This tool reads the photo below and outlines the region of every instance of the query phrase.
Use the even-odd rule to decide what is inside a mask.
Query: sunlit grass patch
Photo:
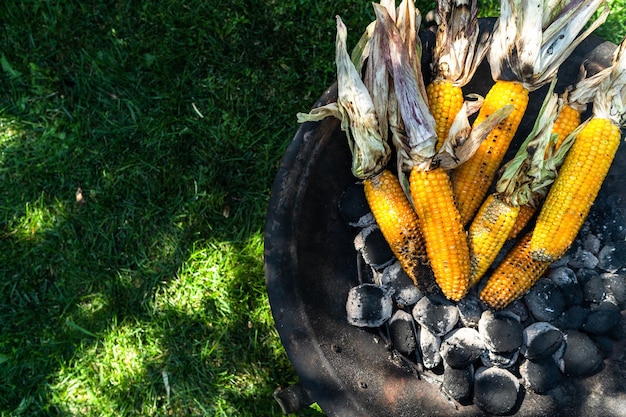
[[[71,361],[62,365],[52,383],[51,390],[55,405],[59,408],[73,415],[114,415],[131,411],[130,407],[137,407],[132,414],[141,415],[141,413],[153,414],[167,403],[165,386],[160,371],[164,369],[159,363],[159,358],[162,352],[158,336],[149,325],[133,322],[120,324],[112,322],[110,331],[99,335],[96,340],[87,340],[79,347]]]

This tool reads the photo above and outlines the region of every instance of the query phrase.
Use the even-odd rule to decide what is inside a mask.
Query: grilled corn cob
[[[440,22],[438,26],[432,64],[433,80],[427,87],[427,95],[430,112],[434,117],[436,124],[436,132],[438,137],[437,150],[441,147],[448,136],[451,127],[464,102],[462,89],[471,79],[487,52],[492,32],[479,37],[476,0],[442,0],[437,2],[437,12]]]
[[[530,223],[530,221],[537,212],[537,208],[532,204],[528,203],[521,206],[517,216],[514,224],[509,234],[508,238],[509,240],[516,239],[521,231]]]
[[[487,137],[473,157],[454,171],[453,180],[454,193],[463,223],[467,225],[483,200],[507,149],[516,132],[528,102],[528,94],[549,82],[555,75],[558,67],[578,44],[606,19],[609,10],[605,0],[586,1],[576,0],[559,3],[560,8],[555,11],[553,2],[542,0],[522,2],[511,0],[502,0],[500,16],[496,24],[488,58],[495,84],[488,93],[475,123],[479,123],[484,116],[506,104],[513,104],[515,109],[505,121]],[[605,9],[586,30],[579,34],[589,19],[602,4]]]
[[[410,173],[410,186],[411,194],[424,236],[428,258],[436,280],[443,293],[450,299],[458,302],[466,293],[468,288],[469,260],[469,254],[465,231],[460,222],[458,211],[454,203],[449,176],[441,167],[428,170],[422,170],[416,167]]]
[[[437,140],[434,117],[429,113],[424,93],[420,90],[417,78],[422,71],[412,71],[413,64],[402,44],[402,37],[387,14],[382,7],[374,5],[377,18],[377,27],[386,32],[384,49],[389,51],[387,57],[398,103],[399,119],[405,128],[406,136],[398,136],[394,142],[398,150],[399,164],[409,174],[410,192],[424,238],[429,261],[436,283],[447,298],[458,301],[466,294],[468,288],[469,266],[469,253],[465,232],[459,221],[459,216],[453,199],[450,181],[447,173],[443,168],[434,166],[435,150]]]
[[[587,215],[596,197],[607,174],[621,140],[620,126],[624,124],[626,110],[622,104],[626,98],[626,38],[615,52],[612,66],[596,74],[602,79],[594,99],[592,117],[579,132],[571,148],[538,216],[531,242],[531,254],[538,260],[553,261],[561,257],[567,250],[575,238]]]
[[[417,284],[416,269],[420,263],[427,262],[423,240],[416,214],[395,175],[385,168],[390,158],[391,150],[380,132],[380,120],[388,116],[383,113],[377,113],[377,108],[385,107],[384,103],[376,103],[348,55],[346,45],[347,29],[338,16],[337,23],[336,58],[338,85],[338,102],[314,109],[308,114],[298,114],[299,122],[319,120],[330,115],[340,119],[342,128],[346,133],[352,154],[352,172],[355,177],[363,180],[366,198],[383,235],[405,271]],[[381,79],[387,77],[387,71],[377,50],[370,50],[368,54],[370,70],[376,72],[383,72],[385,76],[374,74],[372,79]],[[383,81],[376,87],[379,94],[384,97],[389,96],[388,87]],[[374,31],[372,40],[378,35]]]
[[[529,247],[531,235],[526,233],[497,267],[480,293],[480,299],[489,307],[495,309],[500,309],[504,308],[512,302],[526,293],[536,282],[542,275],[550,264],[550,262],[537,260],[530,255]]]
[[[555,141],[552,133],[554,121],[558,112],[559,99],[557,95],[552,93],[557,79],[554,78],[532,130],[513,159],[506,164],[502,176],[496,185],[497,193],[489,195],[484,202],[470,225],[468,235],[471,265],[470,286],[476,284],[491,265],[510,234],[516,222],[521,206],[534,203],[532,199],[533,195],[539,193],[539,189],[547,187],[555,175],[554,170],[546,169],[546,161],[542,155],[551,154]],[[554,160],[547,160],[552,164]]]
[[[554,163],[554,169],[558,168],[562,162],[563,158],[573,139],[570,135],[580,126],[582,113],[586,110],[588,103],[592,101],[599,84],[604,76],[602,74],[598,77],[586,77],[587,71],[583,68],[581,72],[582,78],[574,86],[569,86],[561,96],[562,103],[556,119],[552,128],[552,134],[556,136],[556,141],[554,145],[545,149],[545,159],[552,159]],[[543,202],[548,189],[544,186],[542,190],[535,190],[529,202],[521,206],[519,214],[509,236],[509,239],[515,239],[518,235],[526,226],[537,211],[537,209]],[[565,142],[567,147],[564,152],[560,149]]]
[[[381,173],[365,180],[364,185],[365,195],[374,217],[385,239],[404,270],[417,285],[416,270],[419,266],[428,263],[423,236],[417,216],[405,194],[396,176],[390,170],[383,170]]]
[[[557,141],[556,139],[555,149],[559,148],[567,136],[581,124],[581,111],[577,108],[570,104],[565,104],[561,109],[554,123],[553,129],[553,133],[557,135]]]
[[[496,194],[489,194],[482,205],[470,226],[468,235],[470,252],[470,276],[469,285],[472,286],[476,284],[491,265],[502,247],[506,241],[516,221],[520,208],[518,205],[512,205],[504,201]]]

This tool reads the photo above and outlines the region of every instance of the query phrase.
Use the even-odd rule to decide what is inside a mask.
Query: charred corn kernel
[[[530,243],[531,235],[529,232],[518,242],[497,267],[486,283],[480,294],[480,298],[485,304],[494,309],[500,309],[504,308],[512,302],[526,293],[537,281],[543,274],[550,264],[548,261],[541,261],[533,258],[530,254]]]
[[[375,219],[382,233],[404,270],[413,280],[417,285],[415,269],[421,264],[427,263],[427,259],[424,241],[417,216],[403,190],[396,176],[388,170],[383,170],[381,173],[364,181],[364,187],[366,198]]]
[[[509,235],[508,239],[515,239],[523,229],[527,226],[537,210],[533,205],[529,204],[525,204],[521,206],[514,225]]]
[[[470,287],[476,284],[492,264],[508,237],[515,223],[520,207],[509,204],[500,198],[495,194],[489,194],[471,223],[468,234],[468,241],[470,253]]]
[[[448,135],[451,126],[457,114],[460,110],[464,102],[463,93],[460,87],[456,86],[450,81],[440,79],[432,82],[427,86],[427,90],[428,102],[430,111],[434,118],[436,123],[436,131],[438,139],[436,147],[439,149]]]
[[[578,233],[596,197],[607,174],[620,142],[621,136],[619,127],[608,119],[594,117],[579,133],[570,150],[557,177],[548,194],[537,219],[531,243],[531,253],[536,259],[551,261],[559,259],[568,249]]]
[[[453,199],[452,191],[449,177],[446,171],[441,168],[437,168],[430,170],[422,170],[416,167],[411,170],[409,181],[411,194],[425,242],[428,257],[436,282],[446,297],[457,302],[467,293],[469,280],[469,252],[466,235]]]
[[[557,141],[554,149],[556,150],[560,146],[564,139],[580,125],[581,121],[581,115],[578,110],[568,105],[564,105],[556,119],[553,126],[552,132],[558,135]]]
[[[514,109],[511,114],[498,125],[492,131],[483,141],[474,155],[467,161],[454,170],[452,177],[454,195],[461,218],[462,225],[469,223],[485,197],[511,141],[517,130],[528,104],[528,91],[521,83],[512,81],[497,81],[487,94],[473,126],[476,126],[484,120],[487,116],[509,104],[513,105]]]

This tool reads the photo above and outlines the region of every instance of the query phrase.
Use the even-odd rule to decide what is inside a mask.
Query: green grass
[[[119,1],[49,2],[28,0],[7,3],[0,18],[0,361],[0,416],[279,416],[282,412],[271,396],[274,389],[298,381],[274,328],[263,278],[263,226],[271,185],[281,157],[296,129],[295,112],[306,110],[333,80],[334,15],[340,14],[348,25],[352,42],[373,16],[369,2],[350,0],[319,2],[301,0],[248,2],[172,1],[125,2]],[[626,12],[620,2],[610,24],[622,31]],[[303,410],[303,416],[321,416],[318,406]],[[608,29],[601,33],[616,43],[620,34]]]

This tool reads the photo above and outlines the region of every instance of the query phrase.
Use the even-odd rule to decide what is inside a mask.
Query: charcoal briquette
[[[608,332],[620,322],[621,318],[619,307],[610,302],[602,302],[596,307],[591,309],[584,322],[581,328],[588,333],[595,334],[604,334]]]
[[[590,303],[599,303],[603,301],[605,294],[604,282],[600,274],[590,275],[585,284],[583,288],[583,292],[584,300]]]
[[[410,306],[416,303],[423,295],[405,271],[404,271],[399,262],[396,261],[384,269],[382,276],[381,283],[389,288],[393,291],[393,297],[397,304],[404,306]]]
[[[559,365],[562,372],[568,376],[577,377],[583,377],[591,375],[600,371],[603,365],[603,361],[601,353],[596,345],[587,334],[575,330],[565,331],[565,348]]]
[[[578,247],[576,251],[567,264],[571,268],[577,269],[582,268],[594,269],[598,265],[599,261],[596,255],[591,252],[580,247]]]
[[[393,347],[401,353],[408,356],[416,352],[417,346],[417,338],[414,331],[415,327],[412,316],[408,313],[402,310],[397,310],[388,321],[390,338]]]
[[[537,393],[542,394],[547,392],[554,388],[560,381],[562,377],[558,364],[551,356],[531,360],[526,358],[520,366],[519,369],[520,374],[526,387]]]
[[[540,321],[555,322],[563,312],[566,306],[565,298],[559,287],[552,281],[546,278],[541,278],[529,291],[524,297],[527,306],[535,320]]]
[[[387,288],[373,284],[366,283],[354,287],[350,289],[346,303],[346,309],[348,322],[352,325],[359,327],[379,327],[392,316],[393,302],[391,293]]]
[[[442,358],[440,353],[441,343],[441,338],[435,335],[426,328],[422,327],[418,330],[419,338],[419,343],[423,366],[428,369],[432,369],[440,365],[442,361]]]
[[[626,265],[626,241],[622,240],[611,242],[601,248],[597,258],[599,259],[598,268],[599,268],[608,272],[616,272],[621,268]]]
[[[518,378],[506,369],[492,367],[492,368],[481,367],[476,372],[474,376],[474,393],[473,400],[476,405],[486,412],[497,415],[504,415],[510,413],[517,404],[520,390],[520,384]]]
[[[454,368],[444,363],[444,369],[442,385],[442,389],[451,397],[457,401],[461,402],[470,398],[472,392],[474,373],[474,367],[470,365],[460,368]]]
[[[573,305],[568,307],[567,307],[557,321],[558,327],[564,330],[580,329],[589,313],[589,309],[580,305]]]
[[[563,333],[556,327],[549,323],[545,322],[536,322],[524,328],[523,335],[523,343],[520,351],[527,359],[536,359],[542,357],[549,356],[553,354],[557,351],[564,341]]]
[[[548,276],[560,289],[567,304],[580,304],[583,300],[583,292],[578,282],[575,271],[568,267],[559,267],[550,270]]]
[[[445,298],[438,296],[424,296],[416,303],[412,310],[413,317],[420,325],[429,329],[429,331],[438,336],[443,336],[455,327],[459,319],[459,313],[457,307]]]
[[[600,275],[598,271],[592,269],[580,268],[576,273],[579,284],[584,287],[587,283],[592,278]]]
[[[595,255],[599,253],[601,246],[601,241],[596,235],[592,233],[588,233],[585,237],[583,241],[583,245],[584,249],[590,252]]]
[[[381,270],[392,263],[396,259],[382,233],[377,225],[371,225],[361,230],[354,239],[354,245],[356,250],[360,252],[366,263],[375,269]]]
[[[478,330],[485,343],[488,350],[495,352],[510,352],[514,351],[520,347],[523,341],[523,327],[520,322],[519,317],[507,311],[503,311],[495,312],[487,309],[482,315],[479,323]]]
[[[441,355],[445,361],[450,367],[457,368],[464,368],[478,360],[485,349],[485,346],[478,331],[471,328],[464,327],[453,330],[444,337],[441,346]]]
[[[458,302],[457,305],[459,316],[460,322],[466,327],[477,328],[481,316],[483,311],[478,295],[472,292]]]

